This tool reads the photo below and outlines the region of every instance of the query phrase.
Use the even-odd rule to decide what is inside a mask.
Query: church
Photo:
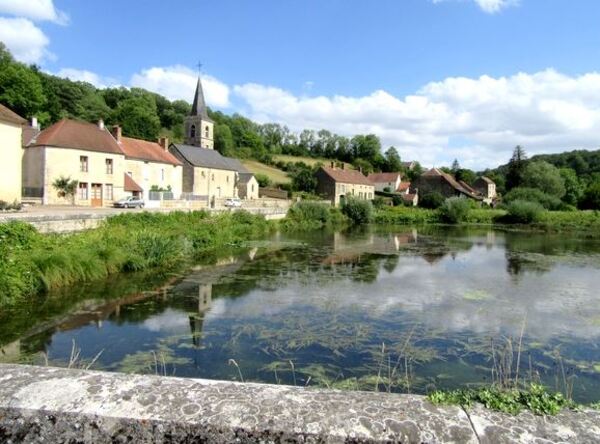
[[[214,205],[217,199],[238,197],[238,186],[241,174],[249,174],[238,160],[222,156],[218,151],[214,150],[214,122],[209,118],[203,91],[201,79],[199,76],[191,113],[185,120],[185,144],[170,144],[169,151],[183,164],[182,193],[203,199],[208,198],[209,204]]]

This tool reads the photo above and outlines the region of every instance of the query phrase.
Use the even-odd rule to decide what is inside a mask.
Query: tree
[[[559,170],[560,175],[563,180],[565,188],[565,194],[563,198],[564,202],[570,205],[577,206],[583,195],[585,190],[583,186],[578,178],[576,173],[573,169],[567,168],[563,168]]]
[[[302,191],[311,193],[315,192],[317,184],[317,180],[313,172],[310,168],[300,168],[292,174],[292,186],[294,190],[298,191]]]
[[[272,183],[271,179],[270,179],[267,175],[263,174],[258,173],[260,174],[255,174],[255,177],[258,183],[261,188],[269,187]]]
[[[456,179],[459,180],[463,181],[468,184],[471,185],[474,183],[477,178],[477,175],[472,170],[468,169],[461,168],[461,169],[456,170],[455,175]]]
[[[119,103],[117,108],[111,119],[113,122],[121,124],[124,132],[127,136],[149,140],[156,140],[159,134],[161,127],[154,100],[150,96],[139,95],[136,97],[131,97]]]
[[[225,156],[232,156],[235,150],[233,136],[231,130],[227,124],[216,124],[214,128],[214,145],[216,150],[220,153]]]
[[[77,188],[78,184],[78,180],[73,180],[69,177],[61,176],[55,180],[52,184],[57,191],[58,196],[62,198],[69,198],[70,196],[73,206],[75,203],[74,198]]]
[[[460,165],[457,159],[454,159],[453,164],[452,162],[451,170],[452,174],[456,174],[459,169],[460,169]]]
[[[368,161],[362,158],[358,158],[353,161],[353,165],[357,170],[361,171],[364,175],[368,175],[374,171],[373,165]]]
[[[556,167],[545,161],[537,161],[531,162],[525,167],[521,181],[521,183],[524,187],[536,188],[547,194],[561,199],[565,194],[565,187],[563,178],[561,176],[560,172]]]
[[[402,167],[401,159],[396,148],[392,146],[386,151],[385,156],[387,165],[386,166],[386,170],[390,172],[399,172]]]
[[[508,165],[508,171],[506,177],[506,188],[509,190],[521,186],[527,161],[527,156],[524,150],[521,146],[516,146],[514,150],[511,158]]]
[[[600,210],[600,181],[595,181],[588,186],[582,198],[581,205],[582,209],[596,210]]]
[[[40,112],[45,104],[46,100],[39,77],[30,69],[19,63],[12,61],[12,57],[9,57],[4,54],[0,56],[1,63],[0,64],[0,102],[8,107],[16,113],[26,118],[28,118]]]

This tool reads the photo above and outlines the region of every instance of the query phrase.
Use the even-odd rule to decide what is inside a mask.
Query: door
[[[92,184],[91,187],[91,205],[94,207],[100,207],[103,205],[102,194],[102,184]]]

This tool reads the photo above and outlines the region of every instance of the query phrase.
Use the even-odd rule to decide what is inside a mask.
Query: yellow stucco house
[[[6,107],[0,104],[0,148],[2,161],[0,164],[0,200],[10,203],[17,201],[21,201],[22,185],[22,179],[21,175],[23,150],[22,147],[22,136],[23,128],[27,121]]]

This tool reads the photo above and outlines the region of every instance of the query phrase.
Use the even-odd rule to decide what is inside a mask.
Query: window
[[[80,172],[88,172],[88,157],[86,156],[80,156]]]
[[[164,181],[165,179],[165,170],[163,169],[161,169],[161,181]]]
[[[209,127],[208,124],[205,128],[205,138],[209,138]]]
[[[213,182],[215,179],[214,173],[213,172],[211,179]]]
[[[206,176],[205,171],[202,171],[201,174],[201,175],[204,179]]]
[[[127,174],[130,178],[131,177],[133,176],[131,171],[128,171]]]
[[[229,176],[226,177],[226,182],[229,183]]]
[[[113,173],[113,160],[111,159],[107,159],[105,160],[106,170],[106,174],[108,175],[112,175]]]
[[[81,200],[88,200],[88,184],[81,181],[78,185],[78,199]]]
[[[195,138],[196,136],[196,129],[195,125],[191,125],[190,132],[190,136],[191,138]]]
[[[113,200],[113,185],[111,184],[106,184],[105,187],[105,196],[107,200]]]

